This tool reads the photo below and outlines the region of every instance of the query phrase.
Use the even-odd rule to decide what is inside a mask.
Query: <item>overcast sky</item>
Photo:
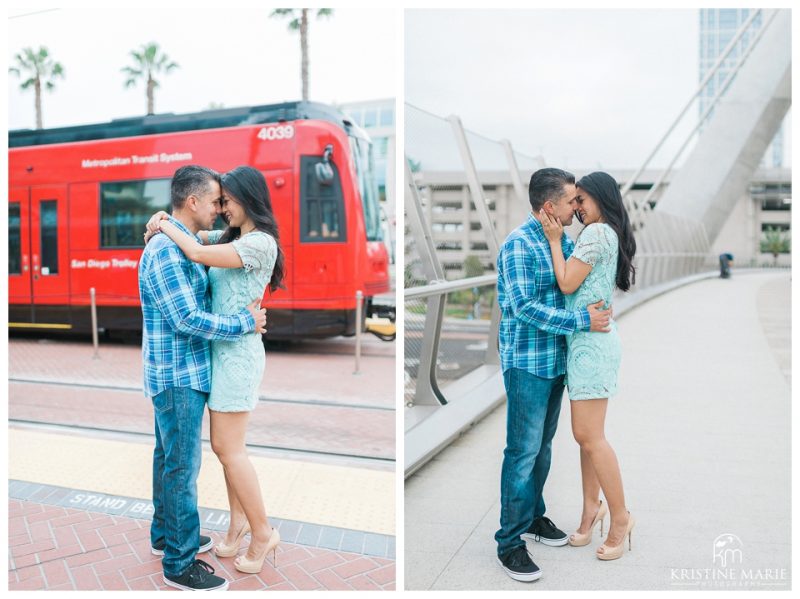
[[[157,42],[165,53],[181,67],[163,78],[155,97],[155,112],[189,112],[207,109],[212,102],[232,107],[298,100],[301,95],[299,34],[288,32],[287,21],[270,19],[271,6],[242,8],[231,2],[211,8],[203,3],[189,9],[175,9],[165,0],[156,12],[135,2],[115,2],[112,9],[65,9],[9,19],[9,66],[21,48],[46,46],[53,57],[65,67],[66,79],[56,81],[56,91],[43,94],[44,127],[100,122],[114,118],[142,115],[147,111],[144,85],[125,90],[121,68],[132,63],[129,52],[151,41]],[[358,101],[395,97],[395,24],[397,11],[378,9],[336,9],[332,19],[312,20],[310,27],[310,99],[328,103]],[[20,91],[21,80],[10,74],[9,79],[9,129],[35,127],[33,90]],[[18,15],[54,7],[26,3],[25,8],[11,8],[9,15]]]
[[[467,128],[495,139],[508,138],[517,151],[543,156],[548,164],[571,168],[636,168],[641,164],[699,85],[698,49],[699,21],[698,10],[580,10],[473,10],[451,11],[410,10],[405,12],[405,101],[439,115],[458,114]],[[416,128],[412,111],[406,117],[410,139],[406,151],[419,155],[427,151]],[[683,140],[681,134],[654,163],[664,166]],[[688,114],[696,120],[697,106]],[[689,132],[688,122],[679,131]]]

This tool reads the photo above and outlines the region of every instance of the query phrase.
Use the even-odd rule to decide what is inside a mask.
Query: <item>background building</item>
[[[750,186],[732,212],[725,226],[713,245],[715,251],[732,253],[739,264],[751,264],[769,262],[789,265],[790,259],[788,241],[790,237],[791,193],[791,170],[784,165],[784,125],[782,125],[768,147]],[[741,8],[731,9],[700,9],[699,80],[703,79],[742,26],[751,17],[753,9]],[[763,23],[763,13],[755,16],[752,27],[746,31],[720,67],[716,76],[711,79],[702,91],[699,100],[699,110],[702,115],[741,56]],[[768,250],[769,231],[777,231],[785,241],[780,254],[776,261]]]
[[[699,77],[698,81],[702,81],[743,24],[748,20],[754,9],[740,8],[735,9],[700,9]],[[701,92],[699,104],[699,115],[703,114],[749,44],[763,21],[763,13],[755,17],[752,28],[748,29],[717,71],[716,75],[712,78]],[[776,134],[762,161],[761,167],[781,168],[784,164],[784,129],[783,124]]]
[[[349,103],[340,105],[340,110],[349,115],[353,121],[367,132],[373,141],[375,168],[381,206],[386,218],[384,230],[385,236],[390,246],[390,256],[394,263],[396,209],[395,188],[396,174],[395,162],[396,150],[395,143],[396,137],[395,114],[396,110],[394,98]]]
[[[487,273],[496,270],[490,258],[486,238],[479,221],[465,174],[457,171],[423,172],[415,173],[421,196],[440,261],[448,280],[466,277],[465,264],[470,256],[478,257]],[[733,253],[736,266],[774,265],[775,261],[771,253],[760,251],[766,231],[771,228],[785,232],[789,231],[791,211],[791,168],[762,168],[757,170],[749,186],[743,193],[711,249],[712,254]],[[479,175],[500,243],[511,231],[525,220],[530,209],[527,199],[517,198],[508,171],[483,171]],[[643,172],[630,194],[634,198],[643,198],[661,172],[657,169]],[[414,279],[423,279],[422,273],[415,270],[411,236],[406,234],[408,264],[407,275]],[[621,186],[635,173],[632,169],[608,170]],[[567,231],[574,239],[580,231],[582,225],[575,219]],[[790,265],[790,254],[787,250],[779,255],[777,265]],[[573,172],[578,178],[595,169],[577,169]],[[523,180],[528,181],[530,173],[522,172]],[[669,185],[669,176],[664,183]]]

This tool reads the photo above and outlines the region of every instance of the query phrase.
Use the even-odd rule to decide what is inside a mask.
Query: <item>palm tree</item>
[[[25,71],[26,76],[30,73],[30,77],[21,84],[21,89],[25,90],[33,86],[35,93],[36,129],[42,129],[42,86],[50,92],[56,87],[52,80],[58,77],[64,78],[64,70],[61,64],[53,61],[45,47],[41,47],[36,52],[31,48],[24,48],[21,53],[15,55],[17,66],[9,67],[9,72],[21,77]]]
[[[422,168],[421,161],[416,161],[412,158],[408,156],[409,166],[409,167],[412,173],[417,173],[421,172]]]
[[[309,8],[303,8],[301,9],[274,9],[270,15],[270,18],[290,18],[289,31],[300,31],[301,56],[302,100],[308,101],[309,78],[308,73],[309,69],[308,46],[308,29],[309,25],[308,16]],[[329,17],[333,15],[333,9],[317,9],[316,14],[316,18]]]
[[[772,253],[774,260],[774,265],[777,265],[779,254],[784,253],[789,253],[791,250],[790,240],[788,232],[784,232],[776,227],[767,227],[761,242],[761,251],[764,253]]]
[[[166,74],[179,67],[177,63],[171,61],[167,55],[160,51],[158,44],[152,42],[142,46],[139,51],[130,51],[136,65],[126,66],[120,70],[128,76],[124,84],[126,88],[136,85],[138,79],[146,79],[147,109],[148,116],[154,114],[154,89],[160,86],[154,76],[162,73]]]

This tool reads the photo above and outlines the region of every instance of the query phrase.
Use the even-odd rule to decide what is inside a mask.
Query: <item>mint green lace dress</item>
[[[617,379],[621,358],[621,349],[616,323],[612,320],[609,333],[582,331],[567,336],[567,368],[566,383],[570,400],[609,398],[617,392]],[[567,310],[576,310],[601,300],[610,305],[615,286],[618,254],[618,238],[613,229],[605,223],[594,223],[587,226],[578,237],[575,248],[571,256],[593,267],[588,276],[573,294],[565,296]]]
[[[254,410],[258,400],[258,392],[265,366],[265,352],[261,335],[249,333],[234,341],[211,341],[212,381],[208,402],[209,409],[220,412],[240,412]],[[277,257],[277,244],[271,236],[260,231],[255,231],[231,242],[242,260],[244,268],[210,268],[208,274],[212,298],[212,312],[220,314],[236,314],[257,298],[263,297],[266,287],[270,280]],[[209,243],[216,243],[222,235],[222,231],[208,231]]]

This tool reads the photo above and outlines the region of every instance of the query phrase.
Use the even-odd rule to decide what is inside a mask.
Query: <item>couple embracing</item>
[[[543,574],[527,550],[526,539],[554,546],[583,546],[591,543],[594,528],[610,514],[609,534],[595,552],[599,560],[616,560],[623,555],[625,538],[630,539],[635,520],[626,507],[621,476],[615,452],[603,435],[608,398],[615,394],[621,355],[619,338],[610,308],[614,287],[627,292],[636,278],[632,261],[637,247],[616,180],[604,172],[594,172],[576,181],[571,173],[550,167],[535,172],[530,180],[529,197],[532,211],[526,222],[508,236],[498,256],[498,299],[502,313],[499,342],[507,401],[507,434],[501,478],[501,507],[500,528],[496,534],[498,562],[511,578],[527,582],[537,580]],[[572,432],[579,445],[583,500],[579,526],[574,534],[567,536],[545,514],[543,490],[550,467],[552,440],[555,434],[565,385],[570,399]],[[570,224],[575,214],[585,226],[574,244],[562,228]]]
[[[209,408],[211,447],[222,464],[230,507],[230,526],[224,541],[214,548],[218,557],[236,557],[247,533],[251,534],[247,551],[235,559],[233,566],[241,572],[259,573],[269,552],[275,553],[281,536],[269,524],[256,473],[246,453],[245,436],[249,413],[255,408],[265,364],[265,353],[261,336],[266,330],[266,313],[260,305],[267,286],[272,291],[280,287],[284,272],[284,257],[265,179],[258,170],[243,165],[223,175],[202,166],[189,165],[177,169],[171,182],[171,215],[160,211],[148,222],[144,249],[139,266],[139,290],[143,313],[143,357],[145,394],[152,400],[155,414],[155,449],[153,459],[153,516],[150,539],[152,554],[161,555],[165,584],[183,590],[225,590],[229,581],[215,575],[214,568],[196,556],[212,549],[213,539],[201,535],[197,502],[197,480],[202,456],[201,429],[205,406]],[[224,231],[211,230],[219,214],[228,224]]]

